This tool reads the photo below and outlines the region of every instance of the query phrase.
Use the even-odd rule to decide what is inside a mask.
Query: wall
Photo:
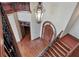
[[[64,35],[66,35],[68,32],[69,34],[69,32],[73,26],[73,25],[76,21],[79,16],[79,3],[77,3],[77,5],[69,21],[67,25],[63,34]]]
[[[7,16],[8,18],[12,29],[17,43],[18,42],[22,39],[22,37],[21,33],[17,19],[16,15],[15,17],[16,13],[10,13],[12,14],[7,14]]]
[[[69,33],[79,39],[79,14],[76,20],[75,18],[76,22],[74,22],[73,26],[70,31]]]
[[[56,28],[57,34],[60,33],[61,29],[62,30],[64,31],[70,19],[75,8],[77,3],[71,2],[73,3],[69,2],[68,3],[60,2],[51,2],[47,3],[49,2],[44,2],[43,4],[44,10],[44,14],[42,19],[42,23],[41,24],[37,24],[36,22],[35,15],[34,14],[37,3],[33,3],[35,2],[31,3],[32,16],[31,19],[32,17],[31,21],[32,19],[31,26],[31,31],[32,39],[36,39],[34,38],[41,36],[42,28],[42,26],[43,22],[47,20],[52,22]],[[40,32],[40,30],[41,30],[41,31]]]
[[[41,35],[40,34],[41,23],[39,24],[38,24],[36,19],[35,16],[35,9],[37,5],[37,3],[35,2],[31,3],[30,2],[31,14],[31,40],[33,40]]]
[[[63,35],[67,35],[65,34],[69,33],[79,39],[79,25],[78,27],[79,23],[79,2],[76,7],[70,20],[69,19],[69,23],[68,23],[64,32]]]
[[[75,8],[77,3],[71,2],[65,3],[67,2],[51,2],[53,3],[44,2],[43,6],[44,5],[45,12],[44,10],[44,16],[42,20],[41,26],[42,26],[43,22],[47,20],[52,22],[56,28],[57,34],[62,30],[65,30],[66,27],[68,22],[69,22],[70,19]],[[41,28],[42,30],[42,27]],[[40,30],[40,32],[41,32],[41,31]],[[40,34],[41,36],[41,33]]]
[[[75,20],[74,21],[70,30],[69,29],[69,33],[79,39],[79,4],[78,2],[75,12],[74,10],[73,18],[72,16],[71,20]]]
[[[37,5],[37,2],[32,2],[30,3],[31,5],[30,4],[31,12],[31,25],[30,23],[31,27],[31,38],[32,40],[40,36],[41,36],[41,31],[40,30],[42,29],[42,25],[44,21],[48,20],[52,22],[55,26],[56,27],[57,35],[61,30],[65,30],[66,27],[69,21],[74,10],[76,6],[76,3],[72,2],[73,3],[69,2],[68,3],[60,2],[49,2],[51,3],[45,2],[43,3],[44,9],[44,14],[42,19],[42,23],[38,24],[36,21],[35,15],[34,12],[35,14],[35,9]],[[18,42],[19,40],[20,42],[21,36],[19,34],[20,30],[18,33],[18,30],[17,25],[13,25],[16,24],[14,19],[14,15],[13,17],[14,14],[10,14],[12,15],[8,15],[10,23],[11,21],[12,23],[11,22],[12,26],[11,24],[12,28],[12,29],[16,29],[14,30],[13,31]]]
[[[14,15],[15,23],[17,24],[15,24],[17,28],[18,34],[20,38],[19,41],[22,39],[22,35],[21,31],[20,24],[18,21],[17,11],[16,13],[15,11]]]
[[[16,12],[17,14],[18,20],[21,21],[27,22],[31,22],[31,13],[28,11],[20,11]]]

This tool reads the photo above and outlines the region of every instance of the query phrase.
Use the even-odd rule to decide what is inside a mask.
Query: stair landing
[[[70,47],[72,49],[78,42],[79,44],[79,40],[73,36],[69,34],[66,35],[60,39],[60,40]]]

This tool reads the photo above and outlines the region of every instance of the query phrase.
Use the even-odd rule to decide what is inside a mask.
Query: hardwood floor
[[[38,38],[34,40],[30,40],[30,35],[26,35],[22,40],[22,41],[18,43],[18,46],[20,50],[22,57],[34,57],[39,55],[42,51],[48,44],[47,40],[45,40]],[[76,41],[76,38],[68,34],[68,35],[65,36],[61,38],[61,41],[66,44],[72,49],[78,42],[79,44],[79,41]]]
[[[18,46],[20,50],[22,57],[31,57],[39,55],[42,50],[47,46],[48,42],[42,39],[38,38],[34,40],[32,40],[31,42],[30,37],[31,36],[27,35],[22,39],[22,41],[18,43]]]

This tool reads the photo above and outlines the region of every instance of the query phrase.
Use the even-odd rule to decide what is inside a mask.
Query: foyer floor
[[[22,40],[22,41],[18,43],[19,48],[22,56],[25,57],[31,57],[39,55],[40,52],[47,46],[48,42],[39,38],[38,38],[34,40],[30,40],[30,35],[26,35]]]
[[[30,40],[30,35],[26,35],[22,40],[22,41],[18,43],[18,44],[22,57],[33,57],[38,56],[43,49],[47,46],[48,42],[44,40],[38,38],[34,40]],[[69,47],[70,45],[71,50],[78,42],[79,44],[79,40],[76,40],[76,38],[68,34],[68,35],[65,36],[61,38],[61,42],[62,41],[68,45]]]

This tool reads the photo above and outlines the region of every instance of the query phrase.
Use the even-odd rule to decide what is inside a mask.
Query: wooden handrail
[[[63,30],[61,30],[59,34],[57,36],[55,40],[55,41],[59,40],[63,32]]]

